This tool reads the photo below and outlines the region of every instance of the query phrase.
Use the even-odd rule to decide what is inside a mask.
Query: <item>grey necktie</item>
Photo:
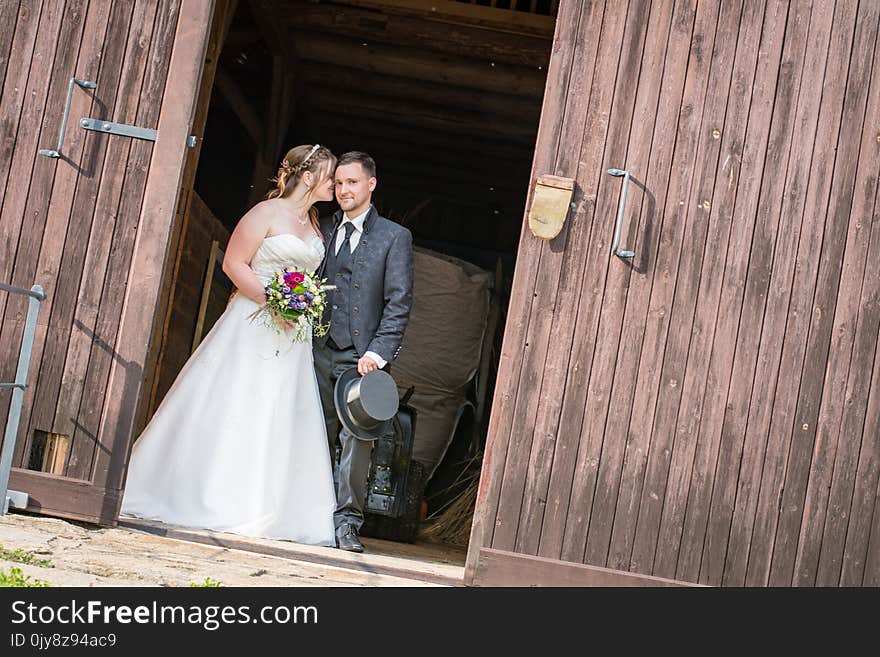
[[[347,222],[342,225],[345,231],[345,237],[336,255],[337,259],[349,258],[351,253],[351,244],[350,240],[355,228],[354,224],[350,222]]]

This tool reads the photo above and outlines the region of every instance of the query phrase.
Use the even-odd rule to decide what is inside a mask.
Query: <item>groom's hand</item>
[[[373,359],[368,356],[362,356],[358,361],[357,367],[360,375],[364,375],[375,370],[379,369],[378,365]]]

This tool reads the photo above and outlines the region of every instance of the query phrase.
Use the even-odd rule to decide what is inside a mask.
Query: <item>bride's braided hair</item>
[[[283,197],[291,193],[306,171],[313,173],[323,182],[327,176],[332,176],[336,163],[336,158],[329,149],[318,144],[297,146],[289,150],[283,159],[276,175],[271,181],[276,185],[267,195],[267,199]],[[320,234],[317,217],[319,213],[313,205],[309,212],[312,224]]]
[[[271,180],[277,186],[268,193],[267,198],[285,197],[295,186],[305,172],[309,171],[317,175],[322,168],[333,169],[337,160],[330,150],[323,146],[316,144],[298,146],[290,149],[283,159],[275,177]],[[324,162],[329,162],[329,167],[321,167]],[[327,176],[332,172],[327,171]]]

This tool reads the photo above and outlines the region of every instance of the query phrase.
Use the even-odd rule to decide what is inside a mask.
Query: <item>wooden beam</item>
[[[410,140],[399,140],[380,134],[366,143],[360,133],[350,131],[347,126],[338,124],[328,128],[326,133],[333,141],[321,139],[322,143],[326,141],[331,150],[335,147],[340,151],[365,149],[375,158],[393,158],[398,160],[423,162],[427,170],[439,169],[446,172],[458,171],[457,176],[474,176],[484,180],[501,179],[505,181],[528,181],[531,169],[531,161],[527,153],[518,156],[503,159],[493,154],[477,151],[470,148],[467,140],[457,144],[447,144],[446,148],[428,145],[417,141],[417,136]]]
[[[481,6],[473,4],[469,5],[448,0],[342,0],[333,4],[349,5],[376,9],[401,15],[413,16],[434,21],[459,25],[477,26],[501,32],[538,36],[546,38],[552,38],[555,26],[555,18],[548,16]]]
[[[486,207],[487,213],[497,209],[499,213],[506,208],[517,208],[517,222],[520,222],[528,191],[527,184],[518,191],[512,187],[492,193],[488,191],[489,185],[465,178],[442,181],[428,177],[423,180],[413,180],[412,173],[401,168],[405,163],[400,164],[383,161],[382,168],[379,172],[377,189],[384,194],[391,195],[400,192],[409,192],[423,199],[428,198],[445,199],[453,203],[469,200]],[[413,162],[412,167],[417,170],[417,164]]]
[[[306,33],[297,35],[294,41],[296,53],[302,61],[337,65],[341,62],[356,69],[380,75],[392,75],[480,90],[540,99],[543,97],[546,71],[531,67],[487,63],[450,55],[436,55],[417,48],[401,48],[392,44],[365,43],[360,40]]]
[[[495,119],[503,117],[512,118],[525,122],[533,122],[536,127],[540,118],[541,102],[536,98],[526,98],[503,93],[495,93],[464,88],[451,84],[443,84],[390,75],[376,75],[365,78],[362,71],[348,67],[315,63],[302,69],[299,76],[305,84],[306,94],[312,85],[323,86],[332,85],[343,90],[360,89],[373,96],[385,97],[394,100],[417,100],[427,104],[458,109]]]
[[[270,52],[286,56],[291,55],[288,36],[279,19],[287,10],[282,3],[278,3],[271,0],[248,0],[253,20],[261,34]]]
[[[521,171],[516,175],[509,175],[501,166],[494,171],[484,171],[482,176],[476,169],[464,166],[460,168],[436,163],[431,160],[429,155],[402,156],[380,151],[374,151],[373,155],[376,160],[378,172],[384,176],[395,175],[402,179],[411,178],[415,175],[428,189],[440,186],[465,190],[472,190],[477,194],[485,196],[488,200],[509,193],[520,195],[524,198],[529,186],[529,170]]]
[[[291,40],[306,31],[360,39],[365,41],[394,44],[401,47],[415,47],[421,50],[464,56],[476,60],[547,68],[552,44],[552,32],[547,36],[515,35],[472,26],[443,23],[376,9],[335,4],[307,2],[299,0],[280,17],[286,21]]]
[[[254,27],[236,24],[231,29],[225,41],[224,46],[234,51],[239,50],[244,50],[258,43],[264,42],[261,32]]]
[[[222,67],[218,67],[215,76],[215,88],[222,94],[257,147],[264,142],[264,130],[258,116],[245,95],[235,81]]]
[[[496,159],[501,163],[509,161],[532,161],[534,147],[530,144],[518,144],[486,135],[477,140],[463,140],[460,135],[440,128],[430,131],[388,120],[384,117],[353,116],[340,112],[335,108],[327,108],[319,113],[310,113],[310,131],[321,135],[322,141],[334,146],[342,141],[338,137],[346,132],[349,136],[341,145],[345,148],[374,143],[383,143],[387,140],[400,141],[428,151],[443,151],[460,155],[468,153],[473,157],[482,157]]]
[[[339,151],[365,149],[376,157],[384,160],[391,157],[408,161],[416,160],[429,162],[431,166],[460,171],[464,175],[480,176],[485,178],[492,175],[491,171],[498,171],[500,176],[509,179],[528,178],[531,161],[527,157],[501,159],[492,155],[468,150],[467,144],[451,145],[446,149],[426,146],[415,141],[401,141],[380,137],[365,145],[362,135],[349,131],[345,126],[330,128],[326,134],[333,134],[334,144],[339,144]]]
[[[266,127],[264,140],[260,142],[252,175],[251,188],[248,205],[252,206],[262,199],[270,184],[269,180],[276,172],[279,161],[279,155],[283,149],[288,129],[293,117],[293,93],[294,81],[291,71],[290,58],[275,54],[272,59],[272,79],[269,95],[268,112],[263,123]]]
[[[273,159],[282,148],[285,137],[293,117],[292,97],[293,81],[287,58],[275,54],[272,61],[272,80],[267,121],[266,138],[263,144],[263,149],[266,155]]]
[[[319,113],[330,108],[343,115],[377,118],[408,125],[418,126],[427,130],[440,129],[461,136],[474,136],[478,137],[491,136],[525,144],[534,144],[538,126],[519,122],[490,120],[474,117],[460,111],[448,110],[438,110],[415,102],[401,101],[397,103],[383,99],[360,95],[356,97],[340,98],[338,91],[322,89],[315,87],[310,90],[308,98],[302,101]]]

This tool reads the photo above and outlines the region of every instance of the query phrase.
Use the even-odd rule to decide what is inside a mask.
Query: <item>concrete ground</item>
[[[367,551],[363,554],[348,553],[336,549],[302,545],[284,541],[261,540],[197,530],[190,530],[126,518],[120,527],[107,528],[54,518],[12,512],[0,518],[0,546],[7,551],[19,549],[51,561],[52,567],[23,564],[0,558],[0,569],[8,573],[16,566],[33,579],[41,579],[53,586],[187,586],[210,579],[227,586],[439,586],[460,585],[465,557],[463,551],[434,546],[407,545],[364,538]]]

